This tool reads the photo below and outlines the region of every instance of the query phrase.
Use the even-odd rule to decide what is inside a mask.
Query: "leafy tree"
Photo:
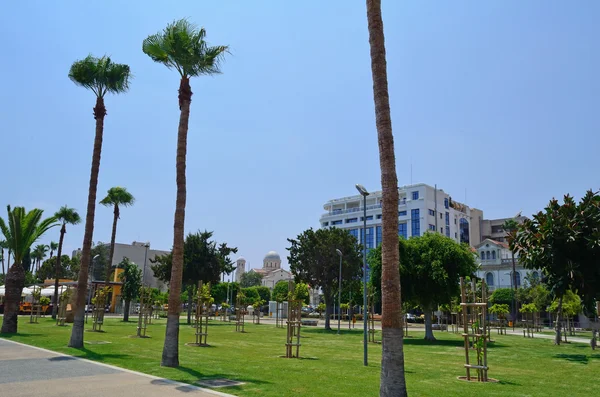
[[[281,302],[287,300],[288,292],[288,281],[282,281],[284,280],[277,282],[274,288],[273,287],[272,295],[273,299],[279,302]]]
[[[111,238],[109,258],[106,271],[106,277],[105,279],[107,283],[110,281],[111,269],[114,253],[115,243],[116,239],[117,223],[120,218],[120,208],[130,206],[134,204],[135,200],[134,196],[123,187],[113,187],[108,190],[106,197],[100,201],[102,205],[113,208],[113,221]]]
[[[23,259],[30,248],[47,230],[57,225],[54,217],[42,219],[43,210],[38,209],[34,209],[28,212],[22,207],[16,207],[12,210],[10,206],[7,206],[7,216],[6,220],[0,217],[0,229],[14,257],[14,261],[6,274],[5,281],[5,289],[4,312],[2,327],[0,333],[17,333],[19,305],[21,299],[22,291],[25,285],[27,272],[22,265]]]
[[[118,275],[123,284],[121,290],[121,295],[125,302],[123,322],[129,322],[129,314],[131,301],[138,298],[140,289],[142,286],[142,270],[134,263],[125,257],[116,267],[124,270]]]
[[[247,288],[242,288],[240,292],[244,295],[248,302],[252,303],[253,302],[260,298],[260,296],[256,288],[257,287],[251,287]]]
[[[573,317],[581,313],[582,307],[582,299],[574,292],[568,289],[563,296],[562,304],[560,304],[560,299],[553,300],[549,307],[549,312],[556,313],[559,309],[559,305],[562,305],[561,309],[564,315],[568,317]]]
[[[238,251],[236,247],[230,247],[225,243],[221,243],[218,247],[219,256],[221,272],[225,275],[225,274],[230,275],[236,268],[235,263],[231,260],[230,255],[233,253],[237,253]]]
[[[244,288],[246,288],[256,286],[260,286],[262,283],[263,276],[259,273],[252,271],[248,272],[246,272],[241,275],[240,280],[240,285]]]
[[[525,303],[527,304],[523,304],[519,310],[522,313],[535,313],[539,311],[539,308],[533,303]]]
[[[295,291],[296,299],[300,300],[304,303],[308,305],[310,302],[310,295],[308,285],[304,283],[297,283],[295,286]]]
[[[322,289],[327,310],[325,321],[325,329],[330,330],[330,319],[334,297],[339,278],[339,257],[335,249],[343,251],[342,279],[349,280],[360,277],[362,270],[361,249],[355,238],[346,230],[336,228],[312,230],[312,228],[305,231],[295,239],[287,239],[292,245],[288,248],[289,254],[288,259],[290,264],[290,268],[297,282],[303,282]]]
[[[271,292],[269,288],[264,286],[258,286],[256,287],[255,287],[258,294],[259,294],[260,298],[266,302],[270,301],[271,299]]]
[[[505,304],[509,305],[512,303],[514,291],[509,288],[499,288],[494,290],[492,294],[489,299],[490,303],[495,304]]]
[[[528,269],[542,269],[545,281],[551,292],[557,299],[555,344],[560,344],[561,338],[560,319],[562,315],[562,302],[567,291],[577,291],[586,306],[591,306],[593,301],[600,297],[600,267],[597,259],[600,255],[600,244],[598,243],[600,234],[600,195],[596,192],[588,191],[578,204],[573,197],[566,195],[562,205],[556,199],[552,199],[544,210],[535,214],[531,220],[525,220],[509,238],[510,248],[518,254],[520,262]]]
[[[58,305],[59,281],[61,270],[62,250],[64,241],[64,237],[66,233],[66,224],[75,225],[81,223],[81,218],[75,209],[63,205],[54,215],[57,220],[61,223],[60,236],[57,251],[57,259],[55,265],[55,281],[54,286],[55,288],[52,301],[53,303],[52,314],[52,318],[56,319]]]
[[[457,243],[452,239],[437,233],[427,233],[419,237],[413,237],[408,240],[400,238],[399,248],[402,261],[400,268],[404,300],[419,306],[423,309],[425,317],[425,340],[436,340],[433,334],[431,313],[437,305],[450,303],[460,292],[459,282],[461,277],[467,277],[476,272],[477,266],[472,253],[467,245]],[[369,257],[372,270],[371,283],[374,289],[378,289],[381,284],[381,248],[377,248]]]
[[[228,298],[231,299],[230,302],[235,302],[235,298],[240,288],[239,284],[235,282],[230,283],[226,282],[224,283],[220,283],[213,285],[211,289],[211,293],[216,302],[227,302]]]
[[[67,255],[62,255],[60,265],[58,276],[59,279],[75,279],[79,271],[79,262],[77,258],[72,259]],[[47,259],[36,273],[37,282],[43,282],[49,279],[55,279],[57,275],[56,272],[56,263],[58,259],[57,255]]]
[[[505,319],[507,314],[510,312],[508,304],[494,304],[490,307],[489,311],[490,313],[495,314],[501,319]]]
[[[92,158],[84,235],[81,254],[81,268],[78,278],[74,322],[68,347],[83,348],[84,332],[84,317],[85,301],[87,294],[88,270],[91,259],[91,252],[93,237],[98,179],[102,147],[104,120],[106,113],[104,98],[107,93],[119,94],[128,91],[131,74],[128,65],[114,63],[107,55],[100,58],[90,55],[73,63],[69,72],[69,78],[77,85],[92,91],[96,97],[96,102],[93,112],[96,123],[94,143]]]
[[[202,232],[191,233],[187,235],[184,244],[184,266],[182,278],[184,287],[188,289],[188,293],[182,296],[187,297],[188,307],[188,319],[191,324],[191,313],[193,294],[194,287],[201,281],[206,284],[218,284],[221,272],[223,260],[221,256],[223,252],[230,252],[238,248],[228,247],[226,243],[222,243],[217,249],[217,243],[211,240],[213,232],[204,231]],[[171,289],[172,279],[173,253],[157,256],[152,262],[151,268],[158,279],[168,283]]]
[[[188,125],[192,93],[190,83],[190,78],[196,76],[220,74],[219,66],[227,49],[226,45],[211,47],[205,41],[206,32],[203,28],[199,29],[183,18],[170,24],[163,31],[147,37],[144,41],[142,46],[143,52],[154,61],[162,64],[170,69],[175,68],[180,75],[179,98],[180,117],[178,130],[176,172],[177,185],[176,208],[174,220],[173,262],[170,288],[169,311],[167,321],[167,329],[161,365],[169,367],[175,367],[179,366],[178,351],[180,293],[184,268],[184,225],[186,201],[186,158]]]

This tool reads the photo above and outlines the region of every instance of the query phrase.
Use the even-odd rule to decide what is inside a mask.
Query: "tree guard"
[[[486,329],[487,309],[486,285],[484,280],[481,281],[481,298],[477,298],[477,287],[474,279],[472,281],[471,288],[472,296],[469,297],[466,291],[464,276],[460,278],[461,296],[461,303],[464,331],[462,335],[464,339],[465,361],[464,367],[466,368],[466,380],[471,381],[471,369],[477,370],[477,382],[488,382],[487,345],[488,333]],[[473,347],[476,352],[475,358],[477,364],[471,364],[469,355],[470,347],[469,339],[472,339]]]

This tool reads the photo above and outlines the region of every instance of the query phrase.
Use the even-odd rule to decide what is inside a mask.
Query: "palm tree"
[[[87,290],[88,274],[93,234],[98,178],[102,147],[104,120],[106,113],[104,98],[107,93],[117,94],[127,92],[131,76],[129,65],[113,63],[109,57],[105,56],[97,58],[90,55],[84,59],[74,62],[69,72],[69,77],[75,84],[91,90],[96,95],[96,103],[93,111],[96,122],[95,135],[90,178],[84,236],[81,255],[81,265],[78,279],[74,321],[69,346],[79,348],[83,347],[85,301]]]
[[[195,76],[220,74],[219,66],[227,49],[226,45],[210,47],[204,40],[206,33],[203,28],[199,29],[188,21],[184,19],[169,24],[163,31],[147,37],[143,42],[142,50],[154,61],[163,64],[169,69],[174,68],[180,73],[179,100],[180,114],[177,143],[176,166],[176,180],[177,184],[176,207],[174,218],[173,262],[170,282],[169,303],[166,334],[162,356],[161,365],[171,367],[177,367],[179,363],[178,356],[179,317],[183,267],[184,225],[186,201],[186,161],[188,125],[192,93],[190,83],[190,78]]]
[[[382,194],[383,203],[382,210],[382,337],[382,362],[380,386],[380,396],[391,396],[398,397],[407,396],[404,368],[402,317],[402,308],[399,269],[398,212],[399,197],[396,171],[394,146],[389,101],[385,44],[381,11],[381,0],[367,0],[367,14],[376,121],[380,159]]]
[[[49,246],[50,248],[50,259],[52,258],[54,253],[58,248],[58,243],[51,241]]]
[[[8,248],[8,246],[6,240],[0,240],[0,258],[2,265],[2,274],[6,274],[5,269],[5,263],[4,250]]]
[[[64,240],[64,236],[66,233],[66,224],[74,225],[79,224],[81,220],[80,216],[74,208],[70,208],[65,205],[60,208],[54,215],[61,224],[60,235],[57,250],[57,257],[55,267],[55,281],[54,286],[55,288],[52,301],[53,303],[52,314],[52,318],[56,320],[58,304],[59,282],[59,278],[61,271],[61,267],[62,249]]]
[[[114,254],[114,249],[116,236],[117,224],[120,215],[120,211],[119,207],[121,206],[125,207],[133,205],[135,199],[133,195],[126,190],[128,189],[121,187],[114,187],[109,189],[106,197],[99,203],[107,207],[111,206],[114,208],[113,213],[114,213],[109,259],[106,268],[106,284],[110,281],[111,268]]]
[[[47,251],[48,253],[49,246],[45,244],[38,244],[34,249],[31,255],[31,257],[34,259],[35,269],[36,274],[40,267],[41,263],[46,256]]]
[[[5,280],[5,299],[4,314],[2,326],[0,333],[16,333],[18,321],[19,305],[25,281],[25,271],[22,265],[22,259],[31,246],[51,227],[57,226],[56,219],[53,217],[42,219],[43,210],[38,209],[34,209],[28,212],[22,207],[17,207],[12,210],[10,206],[7,206],[7,221],[0,217],[0,229],[4,237],[14,256],[14,263],[8,270]]]

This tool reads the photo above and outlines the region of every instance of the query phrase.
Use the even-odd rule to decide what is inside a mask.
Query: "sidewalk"
[[[577,343],[590,344],[591,337],[590,339],[579,337],[575,337],[567,336],[568,343]],[[555,335],[544,334],[538,333],[534,333],[534,338],[548,339],[555,340]],[[506,331],[507,335],[519,336],[523,337],[523,333],[522,329],[513,331],[508,329]],[[564,343],[564,336],[563,339],[561,343]]]
[[[130,397],[157,397],[170,396],[211,397],[217,396],[232,397],[231,395],[123,369],[108,365],[61,354],[0,338],[0,388],[2,396],[21,397],[39,396],[50,397],[79,396],[94,397],[104,397],[112,395],[122,395]]]

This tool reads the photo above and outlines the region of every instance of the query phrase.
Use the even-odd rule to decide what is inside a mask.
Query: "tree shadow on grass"
[[[271,382],[256,379],[244,376],[234,376],[227,374],[219,374],[203,375],[200,371],[187,367],[178,367],[172,369],[178,372],[168,377],[174,381],[195,385],[195,382],[214,379],[228,379],[249,384],[259,385],[260,384],[270,384]],[[150,382],[155,385],[169,384],[169,381],[162,379],[157,379]],[[241,390],[240,386],[225,387],[224,390]],[[190,376],[194,379],[191,382],[188,376]],[[181,391],[192,391],[192,389],[188,390],[181,390],[176,388]]]
[[[558,358],[566,360],[570,362],[578,363],[581,364],[586,365],[588,364],[590,359],[600,359],[600,354],[584,355],[586,354],[556,354],[553,358]]]
[[[97,361],[102,362],[108,359],[115,359],[130,358],[131,356],[127,354],[109,353],[100,353],[92,351],[84,347],[85,348],[72,348],[72,350],[82,353],[81,355],[77,355],[76,357],[88,359],[93,361]]]

